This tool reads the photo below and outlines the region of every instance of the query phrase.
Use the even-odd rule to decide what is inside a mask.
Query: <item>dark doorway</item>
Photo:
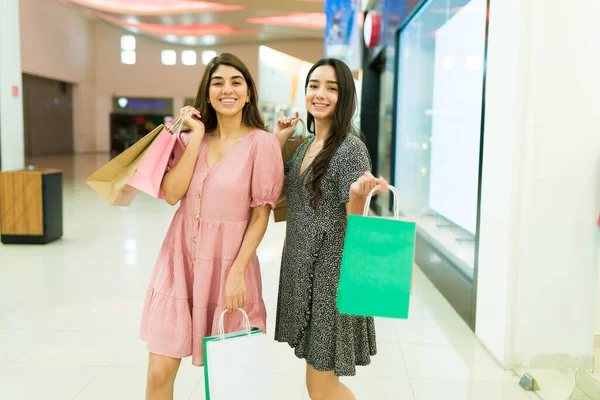
[[[67,83],[23,73],[23,97],[25,152],[26,157],[70,154],[74,153],[73,136],[73,84]]]

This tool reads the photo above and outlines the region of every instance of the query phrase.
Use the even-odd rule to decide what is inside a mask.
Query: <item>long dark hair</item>
[[[258,103],[258,92],[254,81],[246,65],[235,55],[228,53],[222,53],[211,60],[206,67],[201,81],[195,101],[194,107],[200,111],[202,117],[201,119],[205,126],[207,132],[211,132],[216,129],[218,122],[215,109],[209,103],[209,93],[210,81],[215,71],[222,65],[233,67],[241,73],[248,87],[248,92],[250,100],[244,107],[242,111],[242,121],[245,126],[257,129],[265,130],[265,126],[263,118],[259,110]]]
[[[305,86],[305,93],[308,87],[311,76],[315,69],[321,66],[329,66],[333,67],[336,73],[338,88],[338,99],[335,107],[330,131],[322,150],[317,156],[313,162],[312,167],[312,180],[307,184],[311,193],[310,206],[314,209],[316,209],[323,197],[321,186],[321,182],[329,167],[330,161],[337,150],[347,137],[352,134],[353,135],[360,136],[358,131],[352,123],[357,107],[357,98],[355,85],[353,76],[348,66],[340,60],[332,58],[318,60],[310,70],[307,76]],[[307,128],[311,133],[315,133],[315,120],[313,115],[308,112],[307,119]]]

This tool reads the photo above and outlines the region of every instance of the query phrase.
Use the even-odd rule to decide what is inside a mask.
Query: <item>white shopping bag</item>
[[[226,311],[221,314],[219,322],[219,335],[211,337],[203,338],[204,356],[205,388],[206,400],[275,400],[272,370],[270,363],[269,346],[267,337],[261,330],[251,330],[249,320],[245,311],[240,308],[245,320],[245,330],[226,334],[224,332],[224,318]]]

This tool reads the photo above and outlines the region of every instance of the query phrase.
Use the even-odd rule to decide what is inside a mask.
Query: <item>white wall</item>
[[[96,146],[94,133],[95,127],[95,62],[94,51],[95,43],[93,22],[74,8],[53,0],[20,0],[21,26],[22,70],[26,73],[75,84],[73,98],[74,128],[74,148],[77,153],[95,151]]]
[[[312,64],[297,58],[275,50],[265,46],[259,48],[259,69],[258,80],[264,82],[259,87],[259,96],[261,102],[270,103],[277,105],[287,105],[295,107],[299,96],[301,99],[301,105],[304,109],[304,86],[306,75]],[[277,82],[277,85],[273,84],[268,84],[268,82]]]
[[[0,149],[0,170],[12,170],[24,168],[24,134],[22,88],[19,35],[19,1],[0,1]],[[17,88],[18,96],[13,96],[13,87]]]
[[[478,290],[477,300],[476,333],[488,350],[507,368],[512,368],[512,320],[515,254],[519,239],[514,224],[518,219],[521,165],[522,164],[520,134],[525,130],[519,112],[523,109],[519,88],[523,83],[521,67],[518,57],[528,49],[522,49],[521,37],[525,34],[520,23],[520,0],[506,0],[505,5],[500,6],[497,0],[491,2],[489,32],[487,70],[484,148],[481,194],[482,198],[480,222]],[[514,28],[508,31],[506,23],[514,20]]]
[[[600,336],[600,276],[597,276],[596,302],[596,317],[595,319],[596,323],[595,334],[596,338],[595,342],[595,346],[597,346],[598,340]],[[598,185],[597,195],[598,207],[596,207],[600,210],[600,179]],[[598,260],[600,261],[600,239],[599,242],[599,251]],[[600,262],[599,262],[597,267],[597,271],[600,270]],[[599,163],[598,173],[600,176],[600,165]]]
[[[264,62],[259,62],[259,79],[264,80],[267,78],[273,80],[274,82],[278,82],[278,85],[261,85],[259,95],[261,102],[269,102],[278,105],[291,105],[294,99],[292,97],[292,89],[295,88],[294,81],[294,77],[291,71],[278,68],[277,66]]]
[[[579,0],[569,3],[569,14],[556,7],[547,7],[544,1],[491,0],[484,150],[476,332],[483,343],[504,366],[543,368],[568,366],[590,368],[593,364],[593,337],[595,326],[599,234],[595,222],[599,212],[598,183],[600,179],[600,135],[596,127],[600,116],[596,95],[600,89],[600,54],[594,50],[593,41],[581,39],[600,36],[600,6],[594,0]]]
[[[22,0],[20,5],[21,19],[21,40],[23,72],[53,79],[76,83],[82,82],[93,83],[94,79],[94,50],[93,22],[74,8],[63,4],[55,0]]]

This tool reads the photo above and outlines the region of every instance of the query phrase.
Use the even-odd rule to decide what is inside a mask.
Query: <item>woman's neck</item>
[[[315,141],[318,142],[323,142],[326,140],[330,133],[332,122],[331,120],[316,120],[315,118]]]
[[[239,138],[239,137],[244,136],[251,130],[243,124],[242,119],[242,112],[233,116],[223,116],[217,115],[217,120],[218,122],[217,127],[213,133],[215,136],[219,137],[223,140]]]

